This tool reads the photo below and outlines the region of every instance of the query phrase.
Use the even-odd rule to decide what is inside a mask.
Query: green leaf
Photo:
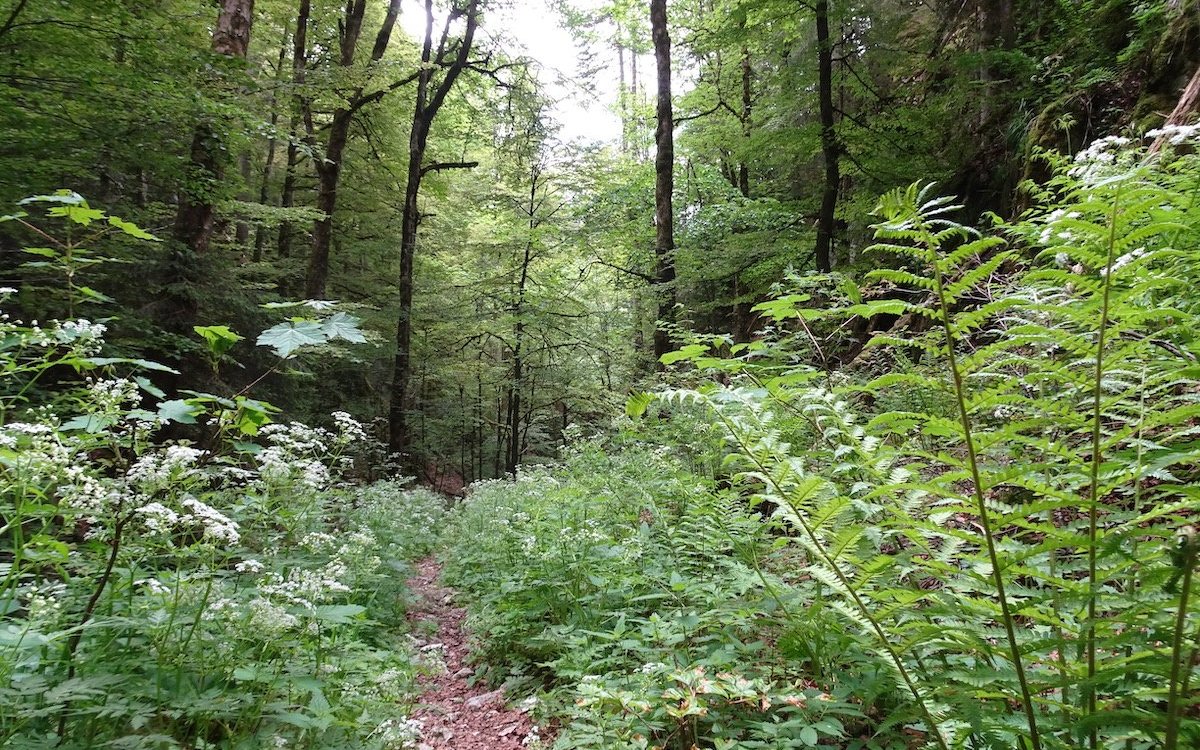
[[[73,191],[63,189],[55,192],[54,194],[39,195],[28,197],[17,202],[17,205],[28,205],[34,203],[56,203],[70,205],[78,205],[87,206],[86,200],[79,194]]]
[[[365,343],[366,339],[359,327],[360,319],[343,312],[337,312],[322,322],[321,326],[329,340],[342,339],[354,343]]]
[[[76,289],[86,298],[97,302],[114,303],[114,299],[98,291],[86,286],[81,286]]]
[[[137,376],[133,378],[143,391],[157,398],[164,398],[166,393],[156,386],[147,378],[141,376]]]
[[[144,369],[175,374],[180,374],[177,370],[153,361],[135,358],[107,357],[89,357],[78,360],[78,362],[95,367],[102,367],[117,364],[132,364],[139,368]]]
[[[84,226],[89,226],[92,222],[105,218],[104,212],[100,210],[87,207],[85,203],[81,205],[69,205],[54,207],[47,212],[49,216],[60,218],[65,218],[74,223]]]
[[[360,619],[362,614],[366,612],[366,608],[360,605],[347,604],[343,605],[325,605],[314,607],[314,617],[323,622],[334,624],[347,624]]]
[[[205,340],[210,353],[215,359],[220,357],[237,343],[244,338],[226,326],[194,326],[193,330]]]
[[[262,332],[257,339],[257,345],[271,347],[279,357],[288,358],[298,349],[305,346],[320,344],[327,341],[328,335],[322,324],[314,321],[303,320],[301,321],[291,321],[279,324]]]
[[[625,411],[627,416],[633,419],[641,417],[655,398],[652,394],[644,392],[638,392],[633,394],[627,399]]]
[[[694,359],[708,352],[708,345],[704,344],[689,344],[676,351],[666,353],[660,357],[660,361],[665,365],[669,365],[682,360]]]
[[[22,251],[29,254],[47,258],[56,259],[60,257],[60,254],[58,250],[52,248],[40,247],[28,247],[22,249]]]
[[[155,241],[160,241],[160,239],[142,229],[135,224],[113,216],[108,216],[107,220],[110,225],[122,231],[127,235],[140,239]]]
[[[181,424],[196,424],[195,416],[203,412],[203,408],[188,401],[176,399],[158,403],[157,412],[158,416],[166,421],[171,421]]]

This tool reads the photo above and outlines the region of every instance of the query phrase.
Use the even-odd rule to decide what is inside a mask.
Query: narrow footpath
[[[417,600],[407,615],[422,652],[438,651],[445,664],[445,672],[420,678],[423,693],[412,716],[422,722],[422,738],[417,750],[522,750],[539,746],[537,729],[527,712],[506,706],[502,690],[487,691],[486,686],[471,687],[468,682],[474,670],[465,663],[468,653],[467,635],[464,631],[465,610],[454,605],[452,590],[441,586],[439,582],[440,566],[433,557],[427,557],[416,564],[417,573],[407,582]]]

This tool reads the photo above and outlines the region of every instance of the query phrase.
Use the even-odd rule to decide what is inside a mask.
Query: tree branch
[[[479,166],[479,161],[470,161],[468,162],[435,162],[422,167],[420,173],[422,177],[430,172],[447,170],[452,169],[471,169]]]

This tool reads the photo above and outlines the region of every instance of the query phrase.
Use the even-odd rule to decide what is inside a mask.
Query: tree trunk
[[[673,169],[674,165],[673,116],[671,90],[671,43],[668,31],[666,0],[650,0],[650,16],[657,71],[657,122],[655,136],[656,151],[655,162],[655,212],[656,234],[655,251],[656,265],[655,284],[658,318],[654,339],[654,354],[656,361],[671,349],[670,337],[660,326],[673,320],[675,303],[675,283],[673,217]]]
[[[303,90],[307,69],[307,33],[312,0],[300,0],[297,14],[296,29],[293,39],[292,67],[293,71],[292,83],[295,90],[289,133],[286,170],[281,195],[281,208],[288,209],[294,205],[294,195],[296,183],[296,172],[300,155],[297,139],[299,135],[302,120],[307,116],[308,106]],[[280,258],[290,257],[293,227],[290,221],[285,220],[281,225],[278,240],[278,254]]]
[[[279,120],[278,97],[274,92],[270,99],[270,132],[267,142],[267,150],[260,175],[260,186],[258,198],[260,204],[266,205],[270,196],[270,186],[277,146],[276,130]],[[284,36],[279,51],[275,73],[276,86],[281,85],[290,40],[285,28]],[[253,261],[257,263],[262,260],[267,238],[267,228],[261,224],[256,228],[253,255]]]
[[[819,114],[821,129],[821,146],[824,165],[824,181],[821,205],[817,223],[815,256],[817,272],[827,273],[832,270],[833,251],[837,201],[840,183],[840,146],[835,129],[832,70],[833,48],[829,25],[829,0],[817,0],[815,7],[818,50],[818,82]]]
[[[181,193],[172,236],[196,257],[207,253],[212,235],[214,220],[214,195],[223,176],[224,168],[220,138],[210,121],[201,121],[195,128],[190,151],[191,170],[189,183]],[[212,50],[218,54],[245,60],[250,41],[254,0],[222,0],[212,40]],[[197,307],[196,299],[181,299],[176,302],[174,314],[179,325],[186,330],[195,316]],[[187,260],[181,258],[183,267],[188,265]],[[182,276],[189,276],[185,269]]]
[[[741,109],[739,117],[742,130],[743,142],[743,152],[738,164],[737,187],[744,198],[750,198],[749,171],[745,158],[745,153],[748,148],[751,131],[752,101],[752,79],[753,71],[748,47],[744,46],[742,51],[741,66]]]
[[[329,267],[330,250],[333,236],[333,218],[336,205],[343,158],[349,135],[352,116],[344,110],[336,110],[330,125],[323,163],[317,163],[318,189],[316,208],[324,214],[313,224],[313,245],[306,274],[305,295],[308,299],[320,299],[325,298]]]
[[[402,222],[399,292],[399,309],[396,337],[396,347],[389,410],[389,446],[392,453],[401,455],[405,461],[410,460],[411,437],[407,419],[411,366],[410,354],[412,326],[413,269],[420,212],[418,201],[429,132],[434,119],[460,74],[467,67],[480,14],[480,0],[467,0],[466,6],[459,11],[466,24],[461,39],[450,40],[449,27],[456,13],[449,13],[436,53],[433,48],[433,1],[425,0],[426,20],[412,124],[410,129],[409,154]],[[442,80],[433,87],[434,68],[453,50],[455,56],[446,67]]]
[[[1164,123],[1165,126],[1174,126],[1183,125],[1190,115],[1200,108],[1200,68],[1197,69],[1182,93],[1175,107]],[[1148,152],[1154,154],[1161,150],[1171,137],[1170,133],[1165,133],[1156,138]]]
[[[305,295],[312,300],[325,297],[333,232],[333,224],[344,155],[354,115],[365,102],[378,100],[382,94],[364,96],[364,90],[360,85],[345,102],[334,110],[325,149],[323,162],[317,165],[318,185],[317,207],[325,215],[313,223],[313,244],[305,279]],[[350,68],[353,64],[365,12],[366,0],[349,0],[341,23],[340,64],[343,68]],[[400,0],[391,0],[385,17],[376,36],[371,55],[371,64],[377,63],[386,52],[400,7]],[[306,120],[310,140],[314,134],[310,123]]]
[[[513,363],[509,402],[509,423],[510,429],[506,471],[515,475],[521,456],[522,395],[524,386],[524,341],[525,325],[523,317],[531,261],[533,256],[534,238],[538,223],[536,217],[539,170],[536,164],[531,171],[531,181],[527,211],[528,215],[528,235],[524,250],[513,313],[515,321],[512,354]]]

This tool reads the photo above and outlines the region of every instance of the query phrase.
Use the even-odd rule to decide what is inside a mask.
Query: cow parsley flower
[[[218,511],[192,496],[187,496],[180,503],[190,512],[183,520],[202,526],[204,538],[213,542],[234,545],[238,543],[240,539],[237,523],[233,521]]]

